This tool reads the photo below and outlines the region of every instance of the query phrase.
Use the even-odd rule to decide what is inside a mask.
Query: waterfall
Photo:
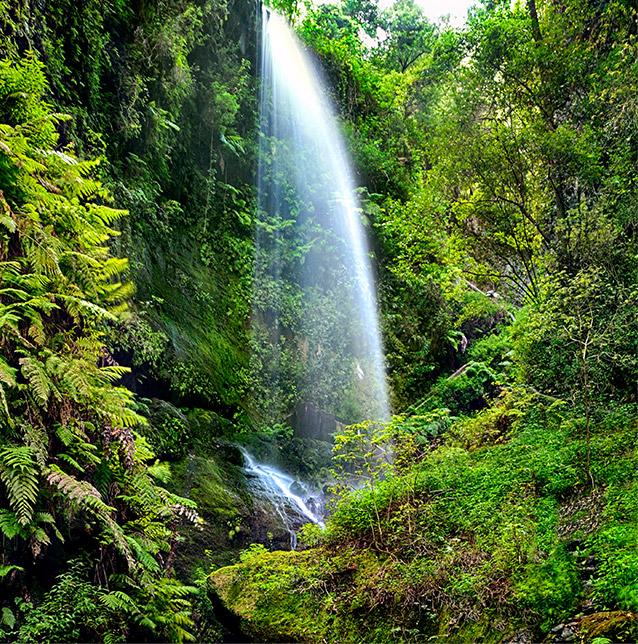
[[[338,422],[353,423],[368,419],[384,421],[390,416],[374,277],[363,217],[350,163],[328,92],[314,63],[285,20],[266,8],[262,9],[260,127],[253,313],[253,350],[255,407],[265,424],[276,425],[295,417],[304,427],[295,427],[303,437],[326,440],[327,419],[332,419],[333,428],[327,432],[328,440]],[[291,548],[296,546],[295,530],[306,521],[322,524],[322,502],[289,475],[273,467],[259,463],[244,450],[244,467],[254,494],[268,501],[291,536]]]
[[[264,388],[272,394],[272,418],[284,418],[293,390],[302,401],[349,423],[366,419],[385,420],[390,416],[374,280],[369,249],[349,158],[329,98],[329,93],[310,57],[283,18],[263,8],[262,22],[260,127],[254,321],[261,334],[265,379]]]

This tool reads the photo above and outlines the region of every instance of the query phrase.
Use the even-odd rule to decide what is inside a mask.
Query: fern
[[[0,356],[0,381],[10,387],[14,387],[16,384],[16,369],[10,367],[4,359]]]
[[[14,510],[17,521],[22,527],[29,524],[33,516],[34,507],[38,497],[39,487],[39,467],[30,448],[25,446],[6,446],[0,449],[0,478],[5,486],[10,507]]]
[[[0,565],[0,579],[4,578],[9,574],[13,572],[19,572],[24,570],[24,568],[20,566],[16,565]]]
[[[128,268],[128,260],[110,256],[110,241],[117,233],[112,226],[125,213],[107,206],[110,197],[96,174],[97,161],[78,161],[70,148],[59,149],[56,125],[67,117],[53,113],[37,94],[45,91],[44,74],[34,57],[24,63],[0,61],[0,120],[8,95],[20,96],[21,111],[12,116],[12,125],[0,122],[0,160],[5,181],[0,198],[0,423],[14,444],[0,447],[0,536],[15,548],[28,546],[36,566],[44,547],[67,532],[93,550],[101,577],[113,570],[107,592],[87,582],[74,568],[60,577],[47,599],[52,607],[92,588],[87,597],[108,614],[125,615],[151,632],[149,639],[190,640],[190,603],[183,585],[163,582],[160,554],[169,548],[178,521],[197,520],[193,505],[154,483],[168,480],[168,468],[157,465],[149,472],[146,463],[155,459],[147,443],[132,431],[147,421],[135,411],[133,393],[116,384],[128,370],[113,364],[104,367],[103,333],[106,324],[117,322],[127,314],[127,304],[134,287],[121,278]],[[35,618],[28,626],[34,642],[48,638]],[[0,578],[18,571],[14,568],[0,568]],[[86,532],[94,538],[81,539]]]
[[[81,481],[63,471],[58,466],[52,465],[46,475],[47,482],[64,494],[67,499],[75,503],[81,507],[89,510],[96,514],[107,513],[112,510],[102,500],[100,493],[88,481]]]
[[[135,555],[136,559],[145,570],[150,572],[157,573],[161,570],[158,562],[155,558],[141,542],[136,536],[126,536],[126,541]]]
[[[77,472],[81,473],[85,473],[85,468],[76,460],[71,456],[67,454],[63,453],[58,453],[57,457],[62,461],[67,464],[74,468]]]
[[[133,567],[135,563],[131,550],[130,545],[125,537],[121,528],[111,515],[116,511],[104,502],[99,492],[93,485],[86,481],[81,481],[63,471],[58,467],[53,465],[49,468],[46,478],[47,482],[63,494],[67,501],[73,503],[86,512],[96,518],[108,535],[110,541],[125,558],[129,566]]]
[[[21,372],[28,382],[33,395],[36,400],[45,409],[48,403],[52,388],[52,383],[50,378],[45,369],[44,365],[36,357],[24,357],[19,360],[21,367]]]
[[[9,539],[13,539],[21,533],[22,527],[18,521],[16,514],[12,511],[4,509],[0,509],[0,531],[5,538]]]
[[[114,591],[100,595],[100,600],[103,604],[113,611],[125,614],[131,614],[140,613],[133,599],[127,594],[122,591],[114,590]]]

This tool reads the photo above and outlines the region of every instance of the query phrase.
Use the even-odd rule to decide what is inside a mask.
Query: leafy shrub
[[[473,412],[482,408],[487,404],[487,400],[497,392],[496,383],[499,379],[497,373],[484,363],[478,362],[469,362],[456,373],[449,377],[440,378],[433,386],[425,400],[415,407],[416,410],[424,409],[447,408],[454,415]]]
[[[27,610],[18,635],[19,641],[28,642],[63,642],[94,641],[96,638],[103,641],[117,641],[123,639],[127,631],[124,615],[111,607],[103,600],[107,592],[89,580],[89,566],[84,562],[77,560],[70,562],[68,571],[58,577],[56,582],[37,606]]]

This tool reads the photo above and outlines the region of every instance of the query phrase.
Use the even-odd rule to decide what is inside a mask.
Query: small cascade
[[[272,466],[260,463],[248,452],[240,447],[244,460],[244,470],[247,476],[250,487],[254,495],[266,501],[275,511],[290,535],[290,544],[292,549],[296,549],[297,541],[296,532],[304,524],[309,522],[324,527],[321,495],[313,491],[303,482]]]

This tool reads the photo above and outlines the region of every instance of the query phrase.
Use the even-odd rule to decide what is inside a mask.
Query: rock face
[[[235,563],[241,551],[253,543],[262,544],[268,547],[286,550],[291,548],[290,531],[282,519],[265,500],[254,495],[250,487],[250,481],[243,468],[243,458],[237,447],[226,441],[211,441],[210,450],[205,453],[192,453],[173,465],[174,476],[173,485],[175,492],[195,500],[204,523],[199,530],[190,526],[183,531],[181,542],[177,550],[176,569],[186,578],[190,578],[192,571],[199,566],[222,566]]]
[[[566,643],[571,642],[575,642],[579,640],[578,631],[578,622],[574,621],[569,623],[559,624],[551,630],[547,639],[553,642],[562,642]]]
[[[338,418],[331,414],[322,410],[311,403],[302,401],[296,407],[289,421],[294,430],[296,435],[302,438],[308,438],[330,442],[334,434],[343,424]]]

